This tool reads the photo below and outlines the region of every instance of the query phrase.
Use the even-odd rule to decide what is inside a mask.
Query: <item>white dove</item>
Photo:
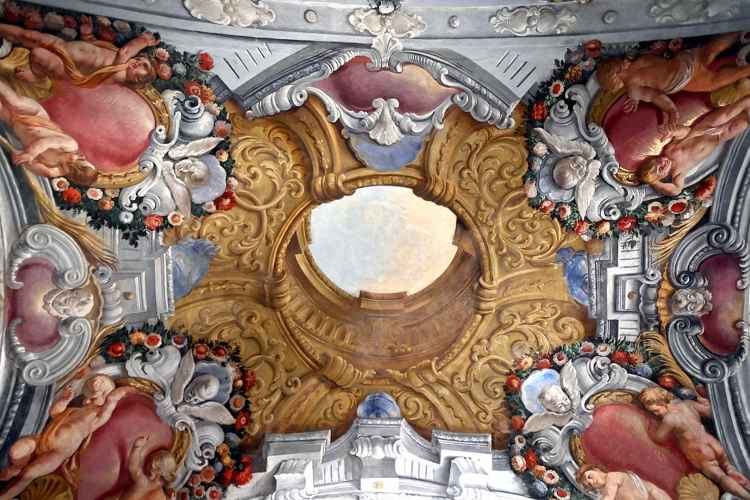
[[[575,198],[579,213],[584,217],[593,199],[596,183],[601,167],[601,162],[595,159],[596,153],[591,145],[581,140],[569,140],[551,134],[542,128],[535,128],[534,132],[539,136],[557,158],[553,168],[553,180],[560,187],[564,189],[576,189]]]

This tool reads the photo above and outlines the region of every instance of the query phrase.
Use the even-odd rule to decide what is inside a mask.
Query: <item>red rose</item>
[[[12,23],[14,24],[18,22],[22,13],[21,8],[14,2],[10,2],[5,5],[4,12],[4,16],[5,22]]]
[[[196,96],[201,97],[201,84],[194,80],[189,80],[184,83],[183,87],[186,95],[191,96]]]
[[[65,15],[63,18],[64,23],[64,27],[68,28],[75,29],[79,26],[76,20],[73,16],[69,15]]]
[[[248,483],[252,477],[252,467],[246,467],[239,471],[235,472],[233,481],[235,485],[240,486]]]
[[[678,386],[678,382],[673,376],[669,375],[663,375],[658,378],[658,384],[665,388],[669,390],[673,389]]]
[[[205,52],[200,52],[198,55],[198,64],[200,68],[205,71],[211,70],[214,66],[214,61],[211,55]]]
[[[67,203],[72,204],[76,204],[80,203],[81,199],[81,193],[75,188],[69,187],[62,192],[62,199]]]
[[[204,104],[213,102],[215,99],[215,95],[212,88],[208,86],[201,86],[201,91],[199,96],[201,100]]]
[[[118,358],[122,356],[125,352],[126,347],[123,342],[116,342],[112,344],[107,348],[107,353],[110,357],[114,358]]]
[[[574,229],[575,233],[579,235],[579,236],[584,234],[588,231],[589,227],[589,223],[583,220],[578,220],[575,225]]]
[[[163,223],[163,217],[159,215],[152,214],[144,218],[144,224],[148,230],[154,231],[161,227]]]
[[[200,343],[195,345],[193,351],[194,351],[194,355],[198,360],[203,359],[208,355],[210,351],[208,346],[204,343]]]
[[[505,387],[507,392],[514,393],[519,391],[521,387],[522,383],[520,378],[516,374],[511,374],[507,379],[505,383]]]
[[[529,448],[526,452],[524,456],[526,463],[528,469],[532,469],[538,465],[538,459],[537,455],[533,449]]]
[[[227,467],[222,470],[219,482],[226,488],[232,483],[234,472],[231,468]]]
[[[41,30],[44,26],[44,22],[40,12],[35,9],[29,9],[23,14],[24,20],[23,24],[25,28],[31,30]]]
[[[628,361],[631,365],[635,365],[639,363],[640,361],[638,354],[634,353],[632,353],[628,355]]]
[[[552,365],[551,361],[547,358],[542,358],[537,361],[536,366],[537,369],[548,369],[552,367]]]
[[[623,232],[629,231],[635,227],[637,223],[637,219],[633,216],[626,216],[619,219],[617,223],[618,229]]]
[[[680,38],[676,38],[671,40],[668,44],[668,47],[671,52],[675,53],[680,52],[683,48],[683,40]]]
[[[653,55],[663,55],[666,51],[668,46],[666,41],[657,41],[650,44],[649,52]]]
[[[110,26],[105,26],[107,27],[100,26],[96,37],[100,40],[108,42],[113,43],[117,40],[117,34],[114,29]]]
[[[250,416],[249,412],[243,410],[243,411],[239,412],[236,418],[234,426],[237,431],[239,431],[245,427],[250,423]]]
[[[256,383],[256,376],[254,372],[251,371],[244,373],[242,380],[243,388],[244,391],[248,391],[253,388]]]
[[[236,201],[234,193],[227,191],[220,197],[215,201],[215,205],[218,210],[226,211],[230,210],[236,206]]]
[[[511,418],[511,426],[515,432],[520,432],[523,430],[525,424],[525,420],[522,416],[516,415]]]
[[[709,199],[712,195],[716,187],[716,177],[713,175],[706,178],[697,188],[694,193],[695,197],[700,200],[704,200]]]
[[[628,364],[628,355],[629,354],[624,351],[617,351],[612,354],[612,361],[620,365],[624,365]]]
[[[200,478],[202,482],[209,483],[213,481],[215,477],[215,471],[213,467],[209,466],[203,468],[200,472]]]
[[[700,396],[704,398],[708,397],[707,396],[707,393],[705,385],[699,384],[695,386],[696,393]]]
[[[540,121],[544,120],[546,116],[547,112],[546,106],[543,101],[538,101],[534,103],[532,108],[531,117],[533,120]]]
[[[585,51],[588,56],[595,59],[600,57],[601,53],[602,45],[601,41],[595,39],[585,42],[583,45]]]
[[[555,207],[555,203],[550,200],[544,200],[540,205],[539,210],[546,214],[547,214],[551,213],[554,209]]]
[[[253,460],[252,456],[250,455],[243,455],[240,459],[240,463],[241,463],[246,466],[252,464]]]

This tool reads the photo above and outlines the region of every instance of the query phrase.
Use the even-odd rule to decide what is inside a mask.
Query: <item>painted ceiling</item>
[[[520,498],[699,499],[750,498],[748,431],[748,283],[750,72],[749,6],[738,1],[686,0],[475,2],[373,0],[369,3],[227,0],[5,1],[0,22],[0,220],[3,296],[0,366],[0,500],[203,498],[267,499]]]

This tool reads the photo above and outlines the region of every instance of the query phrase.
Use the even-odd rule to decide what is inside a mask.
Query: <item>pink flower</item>
[[[223,138],[229,136],[231,132],[231,125],[227,122],[223,120],[217,120],[215,123],[213,132],[214,136]]]
[[[169,80],[172,76],[172,69],[170,65],[165,63],[159,63],[156,67],[156,73],[158,77],[162,80]]]
[[[167,219],[169,223],[173,226],[180,226],[184,222],[184,218],[183,214],[179,212],[173,211],[168,214]]]
[[[669,41],[668,46],[669,50],[673,53],[677,53],[681,51],[683,48],[683,40],[680,38],[676,38]]]
[[[540,205],[539,210],[544,213],[547,214],[551,213],[554,209],[555,207],[555,203],[548,199],[543,201]]]
[[[553,357],[553,361],[557,366],[561,366],[565,365],[568,361],[568,358],[566,354],[562,351],[558,351]]]
[[[568,218],[571,214],[571,209],[569,205],[565,204],[560,204],[558,207],[558,217],[562,220],[564,220]]]
[[[101,189],[95,188],[89,188],[86,192],[86,196],[90,199],[96,201],[100,200],[103,198],[103,194],[104,194]]]
[[[158,47],[154,52],[154,56],[158,61],[165,62],[169,60],[170,56],[169,51],[161,47]]]
[[[51,182],[53,190],[60,192],[64,191],[70,186],[69,182],[66,178],[62,177],[56,177]]]
[[[514,455],[511,460],[511,465],[514,471],[518,473],[524,472],[526,469],[526,462],[524,458],[520,455]]]
[[[556,81],[555,81],[550,85],[549,90],[551,96],[556,97],[562,94],[565,89],[564,83],[562,81],[558,80]]]
[[[535,198],[538,194],[538,190],[536,184],[536,182],[532,180],[527,180],[524,186],[526,194],[528,198]]]

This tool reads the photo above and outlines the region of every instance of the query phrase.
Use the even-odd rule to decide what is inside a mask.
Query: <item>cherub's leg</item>
[[[64,79],[66,76],[65,67],[59,56],[44,48],[36,48],[31,51],[30,60],[30,68],[33,77],[40,78],[48,77],[54,79]]]
[[[750,96],[743,98],[731,105],[721,108],[712,111],[701,118],[691,127],[691,132],[682,140],[691,140],[697,137],[708,134],[715,135],[731,134],[743,121],[747,121],[747,113],[750,108]],[[741,121],[737,123],[732,123],[739,118]]]
[[[62,44],[66,43],[62,39],[52,35],[46,34],[36,31],[24,29],[13,25],[5,24],[0,24],[0,37],[1,37],[15,44],[19,44],[30,49],[57,44]]]
[[[18,475],[21,471],[30,461],[36,448],[37,440],[34,436],[28,436],[20,439],[14,443],[9,452],[9,463],[0,473],[0,481],[7,481]]]
[[[712,461],[703,464],[701,471],[704,475],[716,483],[717,483],[721,490],[732,494],[740,498],[750,500],[750,493],[734,479],[724,472],[717,462]]]
[[[35,479],[51,473],[58,469],[68,457],[60,453],[52,451],[38,456],[24,469],[19,478],[15,480],[5,492],[0,496],[0,500],[10,500],[22,493],[31,482]]]
[[[744,78],[750,77],[750,65],[744,66],[726,66],[714,71],[707,70],[708,72],[706,80],[706,84],[704,92],[713,92],[738,81]]]
[[[0,106],[7,109],[11,114],[36,115],[41,114],[47,116],[43,108],[39,103],[32,99],[18,94],[6,83],[0,79]]]
[[[723,449],[720,449],[717,455],[718,462],[722,469],[733,479],[738,483],[745,488],[749,488],[747,487],[750,486],[750,481],[731,464],[726,454]]]
[[[741,33],[736,32],[734,33],[730,33],[714,36],[702,49],[702,55],[704,59],[703,61],[706,65],[710,64],[722,53],[728,49],[738,41]]]

